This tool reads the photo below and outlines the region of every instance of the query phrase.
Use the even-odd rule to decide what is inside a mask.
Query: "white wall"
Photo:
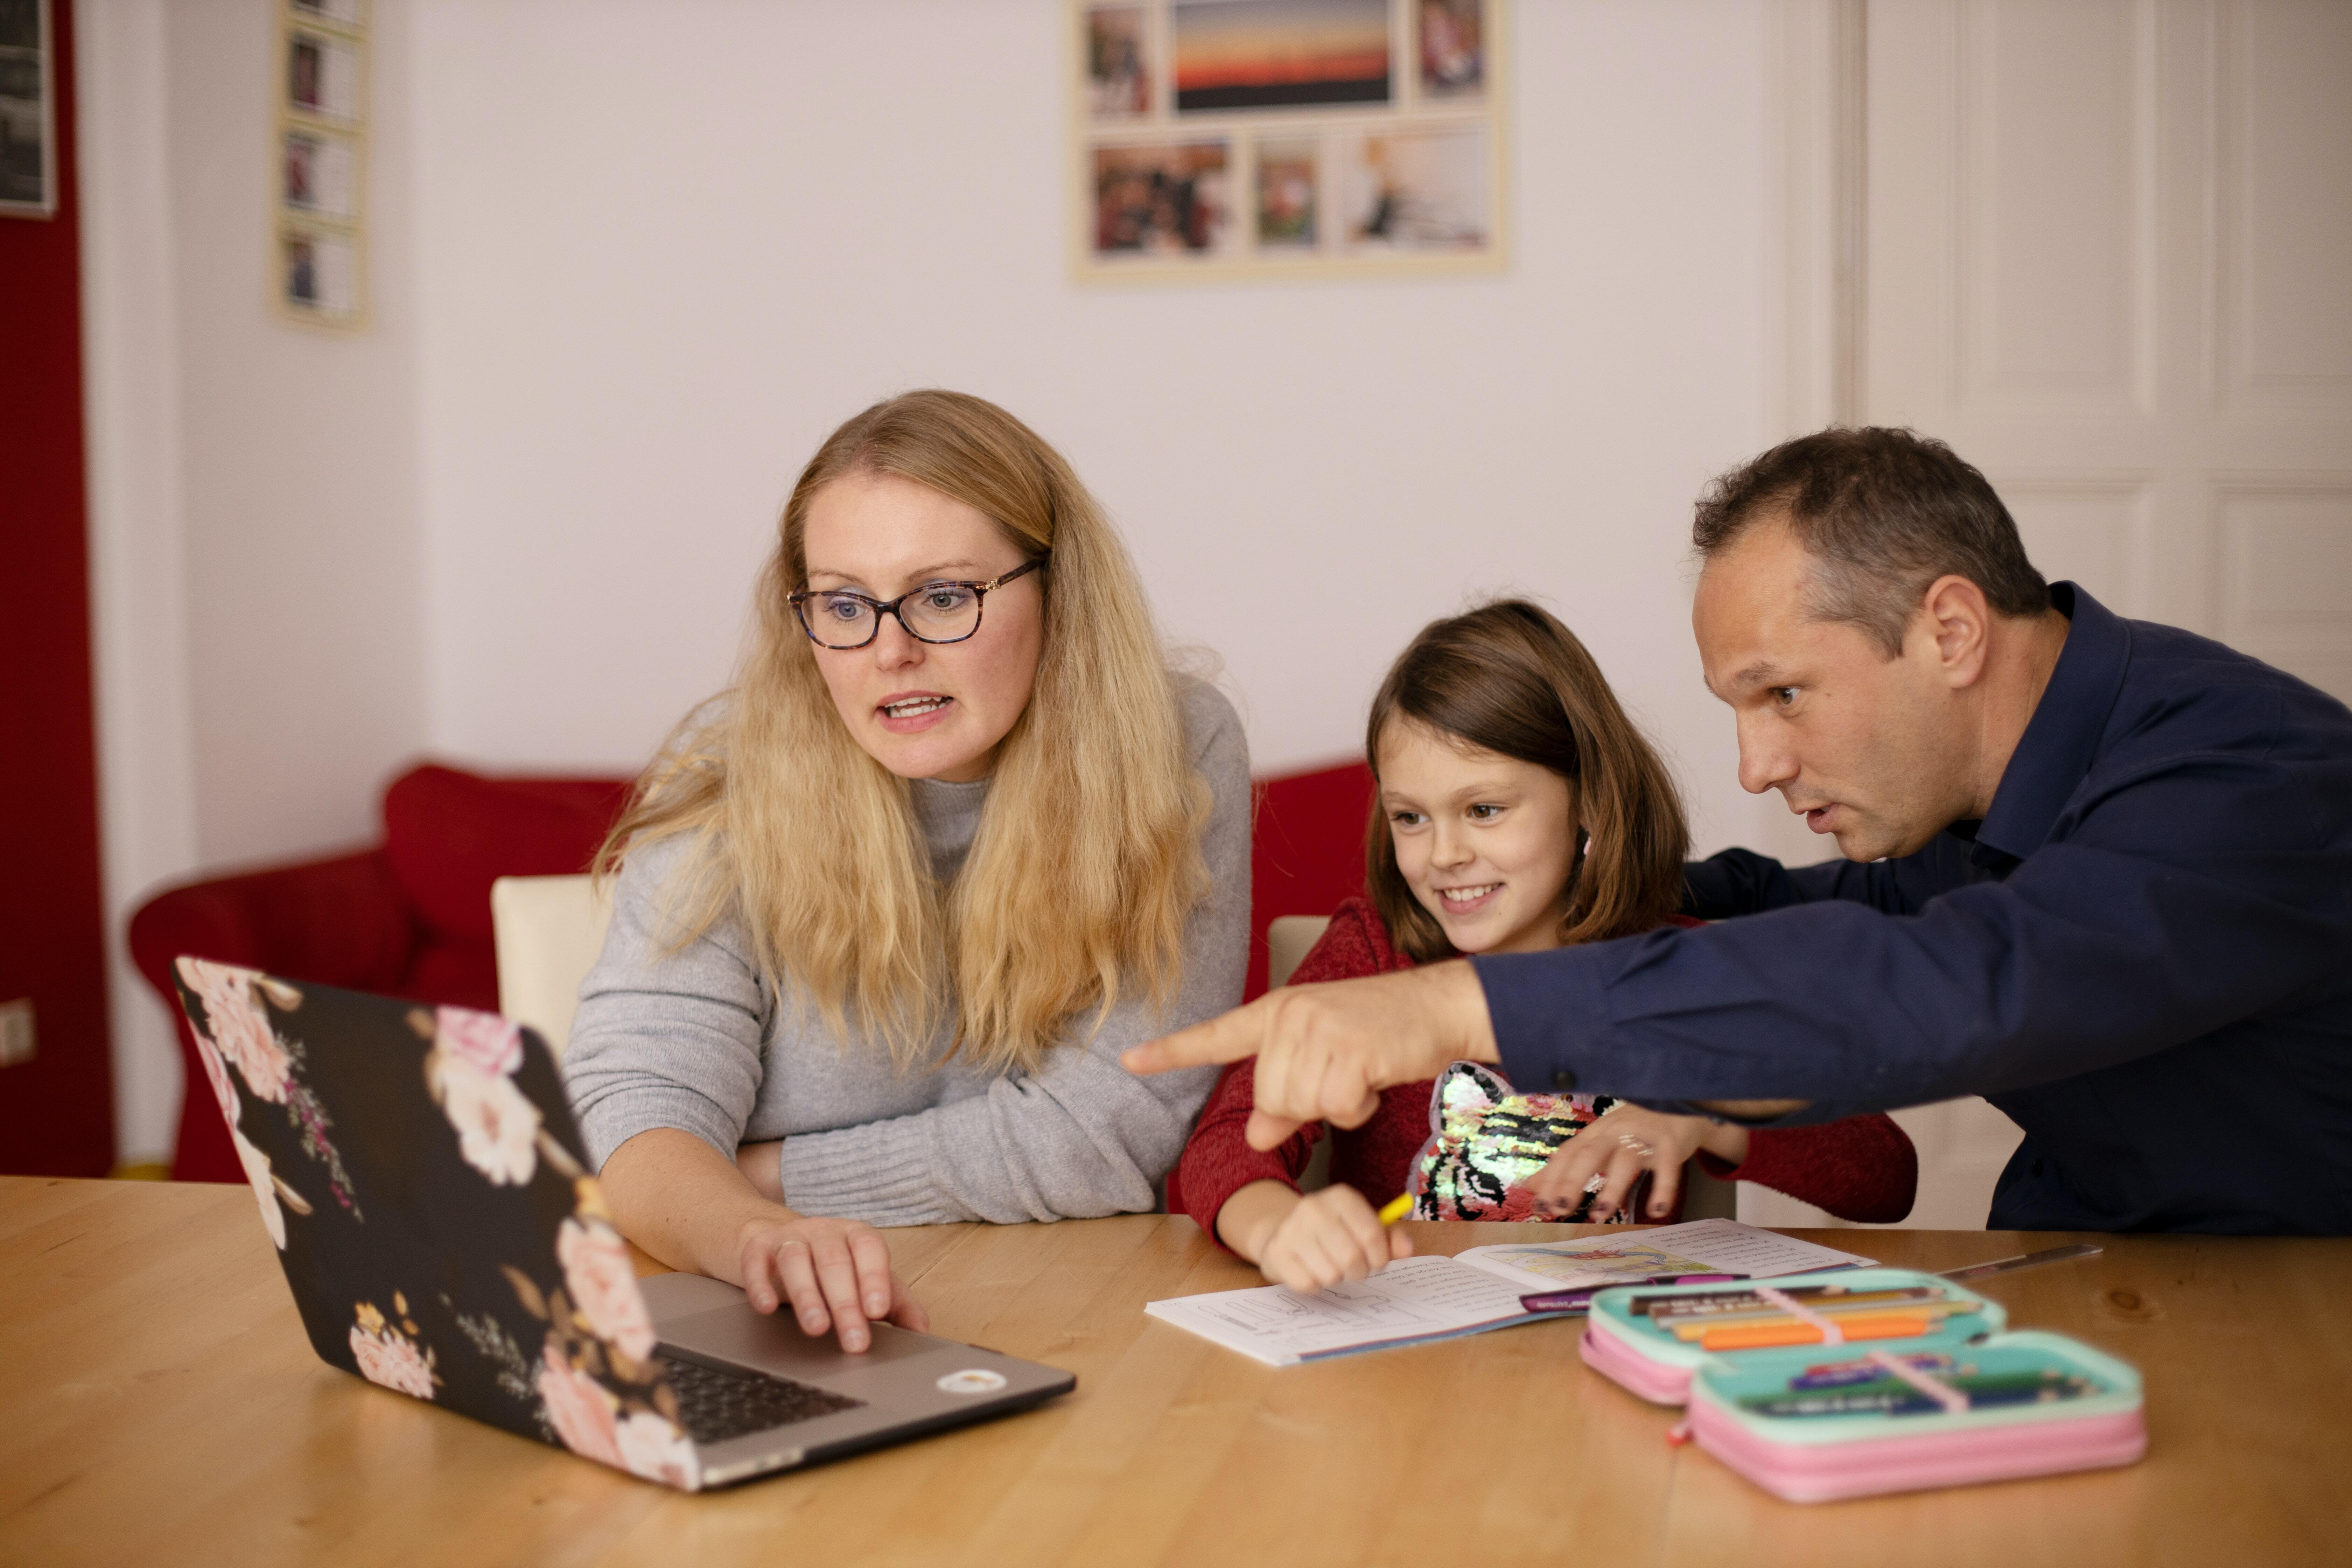
[[[1420,623],[1492,589],[1545,595],[1576,626],[1683,770],[1702,847],[1773,839],[1781,815],[1738,794],[1729,725],[1701,689],[1688,633],[1685,526],[1698,485],[1804,416],[1772,397],[1780,228],[1766,131],[1782,58],[1772,18],[1807,0],[1528,0],[1515,7],[1511,268],[1499,277],[1203,286],[1076,286],[1066,274],[1063,0],[872,0],[861,5],[583,0],[374,0],[371,211],[375,322],[358,338],[306,331],[267,310],[273,45],[271,0],[82,0],[90,406],[109,892],[119,923],[158,882],[229,863],[290,858],[368,837],[382,783],[420,749],[497,767],[627,771],[686,709],[727,680],[753,574],[796,468],[837,421],[891,391],[942,384],[999,399],[1061,446],[1121,521],[1171,632],[1223,656],[1263,772],[1349,754],[1382,667]],[[167,1150],[180,1088],[164,1013],[124,966],[115,991],[124,1155]]]
[[[669,8],[576,0],[417,0],[416,239],[431,741],[437,749],[499,765],[628,768],[729,672],[754,570],[795,470],[831,426],[874,398],[918,384],[950,384],[1000,400],[1060,446],[1123,524],[1168,627],[1220,652],[1247,704],[1255,763],[1270,771],[1353,752],[1372,686],[1413,628],[1479,591],[1518,588],[1550,598],[1681,761],[1707,845],[1751,837],[1754,809],[1734,786],[1730,726],[1701,688],[1686,623],[1686,518],[1697,486],[1765,441],[1765,15],[1762,4],[1530,3],[1516,8],[1512,268],[1503,277],[1265,285],[1079,287],[1066,270],[1064,8],[1058,0]]]
[[[269,0],[83,0],[77,12],[82,108],[86,325],[105,878],[115,952],[112,980],[119,1153],[127,1161],[166,1158],[175,1135],[181,1081],[169,1015],[129,964],[121,939],[127,918],[157,886],[201,869],[286,858],[369,838],[383,782],[425,742],[421,571],[415,492],[417,410],[408,248],[409,43],[401,0],[375,0],[373,211],[375,324],[362,336],[321,333],[281,321],[269,310],[276,33]]]

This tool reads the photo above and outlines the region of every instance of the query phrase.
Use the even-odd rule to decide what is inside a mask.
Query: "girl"
[[[1578,639],[1552,616],[1524,601],[1504,600],[1425,627],[1391,668],[1370,709],[1366,748],[1379,787],[1368,836],[1367,899],[1348,900],[1291,979],[1296,984],[1361,976],[1460,954],[1528,952],[1633,934],[1685,919],[1678,915],[1687,831],[1672,781]],[[1371,1120],[1351,1131],[1312,1123],[1271,1153],[1250,1150],[1243,1134],[1254,1102],[1253,1061],[1227,1068],[1182,1154],[1179,1184],[1197,1222],[1275,1281],[1306,1291],[1362,1277],[1411,1252],[1405,1234],[1381,1226],[1376,1208],[1408,1187],[1414,1157],[1429,1136],[1432,1082],[1389,1089]],[[1648,1220],[1675,1216],[1682,1163],[1696,1156],[1712,1173],[1762,1183],[1853,1219],[1891,1221],[1909,1212],[1916,1160],[1906,1134],[1881,1114],[1796,1130],[1754,1130],[1622,1104],[1579,1136],[1605,1136],[1622,1152],[1591,1205],[1595,1220],[1618,1211],[1643,1168],[1656,1175]],[[1297,1184],[1316,1141],[1332,1136],[1331,1184],[1306,1196]],[[1549,1209],[1572,1210],[1573,1194],[1549,1195]]]
[[[758,591],[756,632],[735,689],[688,718],[610,836],[598,867],[618,876],[610,935],[583,989],[563,1069],[620,1228],[662,1261],[740,1284],[763,1312],[789,1299],[806,1329],[865,1349],[869,1318],[921,1323],[873,1226],[979,1219],[1006,1222],[1147,1210],[1214,1077],[1204,1068],[1165,1085],[1124,1072],[1118,1049],[1235,1005],[1245,963],[1249,857],[1247,761],[1238,719],[1222,697],[1170,669],[1129,559],[1094,501],[1054,449],[1003,409],[967,395],[925,390],[877,405],[832,434],[798,478]]]

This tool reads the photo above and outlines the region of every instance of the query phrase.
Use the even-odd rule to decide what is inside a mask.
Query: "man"
[[[1662,1110],[1804,1122],[1979,1092],[2026,1131],[1991,1205],[1993,1228],[2352,1234],[2352,712],[2262,662],[2177,629],[2118,618],[2071,584],[2043,584],[1990,486],[1942,444],[1893,429],[1832,430],[1787,443],[1719,479],[1699,507],[1694,536],[1704,563],[1693,616],[1707,684],[1736,713],[1743,786],[1778,791],[1845,859],[1800,870],[1736,849],[1689,868],[1690,910],[1723,923],[1545,953],[1452,962],[1386,977],[1285,992],[1128,1054],[1139,1072],[1257,1054],[1252,1142],[1268,1147],[1305,1119],[1360,1122],[1381,1087],[1429,1077],[1455,1058],[1498,1063],[1517,1084],[1623,1096]],[[1578,1180],[1624,1156],[1598,1139],[1559,1160]]]

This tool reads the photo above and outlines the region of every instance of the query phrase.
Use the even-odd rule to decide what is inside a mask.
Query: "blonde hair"
[[[879,403],[837,428],[803,468],[781,517],[777,546],[760,577],[755,632],[733,689],[685,720],[646,773],[596,858],[599,875],[610,875],[628,848],[675,837],[689,844],[666,889],[678,946],[730,914],[743,922],[760,969],[782,1000],[811,1003],[839,1036],[852,1016],[884,1041],[902,1070],[951,1021],[951,1050],[992,1068],[1034,1068],[1080,1011],[1108,1011],[1129,989],[1164,1005],[1180,980],[1184,919],[1208,890],[1201,845],[1212,796],[1189,758],[1175,684],[1131,563],[1097,504],[1053,447],[1004,410],[970,395],[923,389]],[[1040,583],[1044,641],[1031,700],[1000,745],[976,839],[951,886],[935,881],[907,781],[887,771],[845,730],[787,595],[805,582],[804,533],[813,500],[825,485],[852,475],[901,477],[977,509],[1029,554],[1053,552]]]

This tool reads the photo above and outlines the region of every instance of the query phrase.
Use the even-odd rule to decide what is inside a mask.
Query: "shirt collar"
[[[2014,859],[2022,859],[2042,846],[2061,812],[2088,772],[2128,663],[2131,641],[2129,626],[2074,583],[2053,584],[2052,603],[2073,624],[2048,683],[1997,787],[1994,800],[1974,836],[1980,854],[1987,849]]]

